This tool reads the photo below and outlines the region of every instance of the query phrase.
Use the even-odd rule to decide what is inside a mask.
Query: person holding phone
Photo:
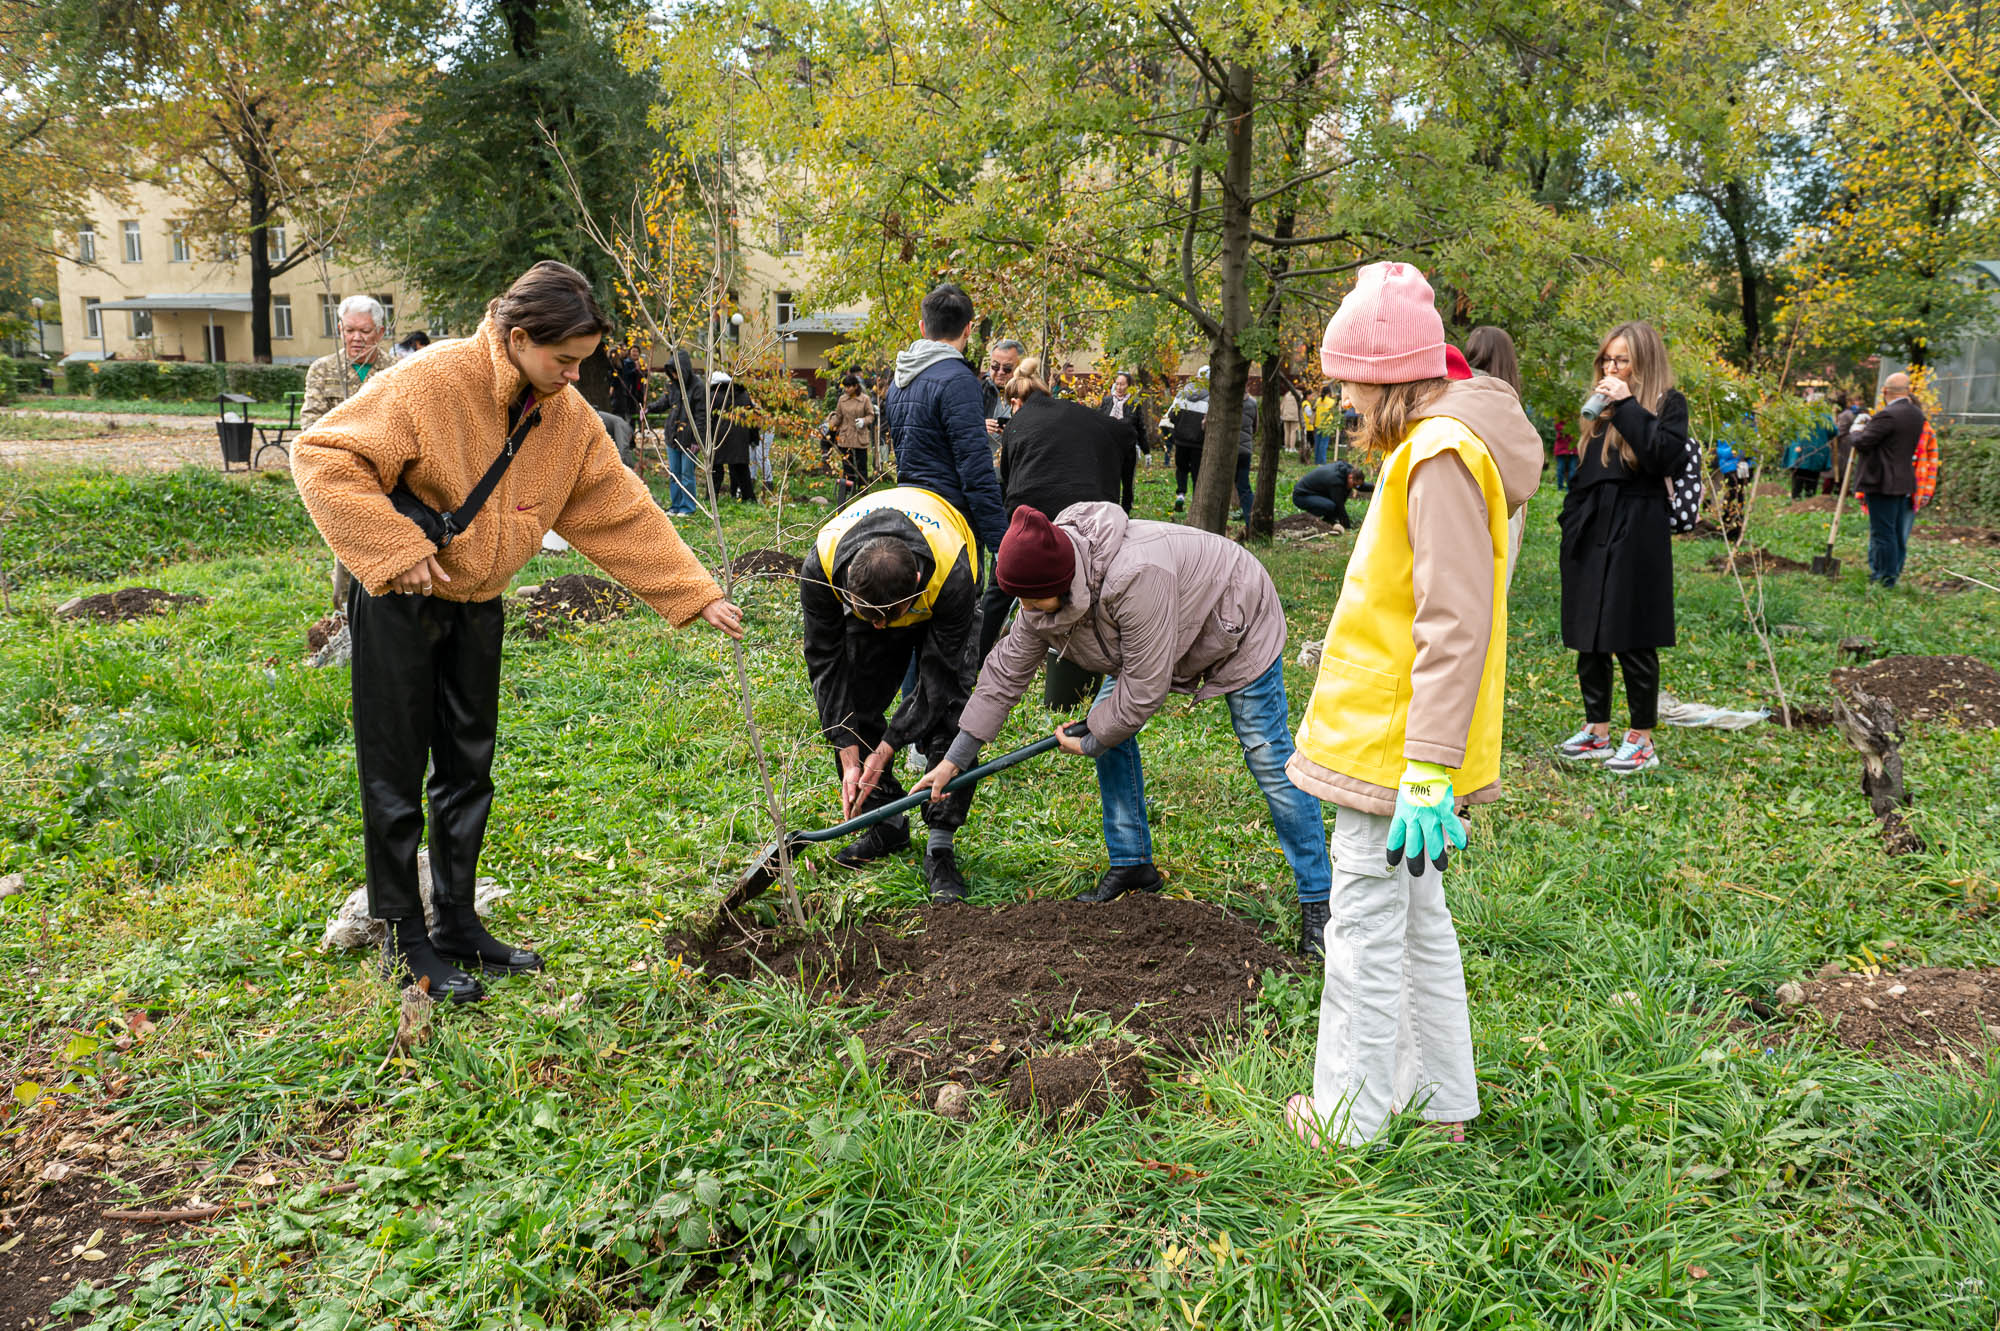
[[[1565,645],[1578,653],[1577,671],[1585,712],[1585,726],[1558,746],[1557,754],[1568,761],[1602,761],[1610,772],[1627,775],[1659,766],[1653,740],[1660,684],[1658,650],[1675,642],[1673,570],[1667,480],[1681,471],[1689,448],[1687,402],[1675,387],[1665,344],[1651,324],[1631,321],[1610,331],[1595,358],[1593,400],[1602,399],[1600,410],[1585,413],[1579,457],[1560,516],[1561,624]],[[1610,738],[1613,657],[1624,677],[1630,725],[1617,745]]]

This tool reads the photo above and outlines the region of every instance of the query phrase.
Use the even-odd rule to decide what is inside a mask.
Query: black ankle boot
[[[1301,957],[1324,957],[1324,932],[1330,920],[1330,901],[1300,901],[1301,937],[1298,952]]]
[[[931,902],[935,904],[964,903],[969,895],[969,886],[957,867],[953,849],[948,846],[926,852],[923,867]]]
[[[427,994],[432,1000],[457,1004],[478,1001],[485,997],[480,981],[442,959],[435,947],[422,917],[388,921],[384,947],[383,970],[385,975],[400,985],[407,986],[429,979]]]
[[[537,953],[502,943],[493,937],[472,908],[439,905],[436,910],[438,921],[431,938],[440,957],[462,966],[492,974],[509,974],[542,970],[544,963]]]
[[[1094,887],[1079,894],[1075,899],[1081,902],[1097,904],[1111,901],[1129,891],[1158,892],[1163,882],[1152,863],[1130,866],[1114,866],[1105,873]]]

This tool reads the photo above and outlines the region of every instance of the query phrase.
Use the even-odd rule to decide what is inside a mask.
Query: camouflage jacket
[[[323,415],[359,390],[363,378],[345,356],[344,349],[314,360],[307,371],[303,403],[300,414],[300,429],[310,427]],[[386,339],[376,346],[367,363],[369,376],[386,368],[395,361],[392,347]]]

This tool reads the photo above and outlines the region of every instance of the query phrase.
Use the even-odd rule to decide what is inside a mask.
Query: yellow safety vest
[[[1506,646],[1507,506],[1500,474],[1485,446],[1464,424],[1447,417],[1422,419],[1385,462],[1346,571],[1344,584],[1326,636],[1318,677],[1296,740],[1299,751],[1314,763],[1353,779],[1389,789],[1397,786],[1405,767],[1404,746],[1415,659],[1413,560],[1408,528],[1408,478],[1417,465],[1444,452],[1456,453],[1485,495],[1492,562],[1494,615],[1484,668],[1461,767],[1451,772],[1454,789],[1463,795],[1499,780]],[[1459,533],[1431,533],[1430,539],[1460,539]]]
[[[836,549],[842,537],[862,518],[886,508],[908,516],[923,535],[934,561],[934,573],[908,611],[888,623],[892,627],[901,627],[930,619],[932,608],[961,552],[967,553],[969,566],[976,572],[979,560],[976,539],[968,521],[940,495],[917,487],[902,486],[864,496],[844,508],[822,527],[815,546],[822,573],[831,582]]]

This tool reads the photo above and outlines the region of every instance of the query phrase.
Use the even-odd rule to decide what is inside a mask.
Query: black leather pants
[[[1624,678],[1631,729],[1652,730],[1657,723],[1660,678],[1658,651],[1648,648],[1615,653]],[[1608,723],[1611,717],[1613,653],[1579,653],[1577,671],[1587,722]]]
[[[429,852],[436,903],[471,909],[478,858],[494,792],[491,775],[497,725],[504,617],[500,599],[465,604],[421,595],[370,596],[357,582],[349,593],[348,614],[353,649],[352,690],[356,753],[361,787],[367,884],[371,916],[386,919],[421,917],[416,856],[425,831],[425,773],[429,766]]]

